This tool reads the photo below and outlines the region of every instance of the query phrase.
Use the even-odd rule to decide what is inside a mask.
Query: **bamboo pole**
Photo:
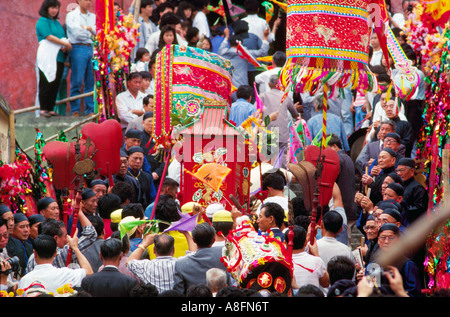
[[[65,133],[66,133],[85,123],[95,119],[99,117],[101,114],[102,113],[98,113],[85,119],[70,127],[62,131]],[[54,134],[54,135],[46,139],[45,138],[45,142],[48,142],[52,140],[57,138],[59,134]],[[25,152],[27,152],[33,149],[34,147],[34,145],[22,150]]]
[[[55,103],[55,105],[58,105],[69,102],[79,99],[91,96],[94,94],[94,91],[90,91],[92,92],[85,93],[75,96],[70,97],[60,100]],[[17,110],[14,111],[14,114],[20,114],[37,110],[41,109],[40,108],[40,106],[31,106],[33,107],[29,107]]]
[[[9,116],[9,127],[10,151],[10,163],[15,162],[16,158],[15,151],[16,146],[15,137],[15,115],[14,111],[10,111]]]

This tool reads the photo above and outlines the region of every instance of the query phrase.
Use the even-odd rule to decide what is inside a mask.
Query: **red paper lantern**
[[[81,139],[85,140],[90,136],[91,141],[95,146],[95,150],[97,151],[92,159],[96,164],[95,168],[100,175],[107,177],[111,174],[115,174],[119,171],[121,163],[120,160],[120,151],[123,141],[123,135],[121,125],[117,120],[109,119],[99,124],[93,122],[84,124],[81,130]]]
[[[75,142],[52,141],[44,145],[43,152],[47,159],[53,165],[53,178],[52,180],[54,188],[62,190],[66,189],[71,190],[75,189],[75,185],[73,181],[77,175],[73,171],[76,161]],[[80,148],[81,160],[85,158],[85,146],[86,140],[79,140]],[[89,146],[89,155],[92,155],[93,148]]]

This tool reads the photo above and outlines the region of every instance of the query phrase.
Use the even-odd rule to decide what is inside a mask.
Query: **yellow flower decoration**
[[[72,284],[65,284],[63,287],[64,292],[67,293],[73,293],[73,289],[71,285]]]
[[[24,294],[24,290],[22,289],[17,289],[16,293],[18,294],[16,295],[22,296]]]

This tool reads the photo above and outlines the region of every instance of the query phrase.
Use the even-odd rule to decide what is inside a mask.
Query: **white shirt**
[[[199,32],[199,36],[200,38],[202,34],[206,37],[211,38],[211,35],[209,26],[208,21],[206,16],[202,11],[198,11],[193,21],[192,27],[194,27],[198,28]]]
[[[265,19],[261,18],[256,14],[252,14],[242,19],[242,20],[247,22],[249,28],[248,33],[252,33],[258,36],[261,40],[262,42],[264,32],[269,26]],[[268,37],[268,43],[272,42],[276,39],[271,31]]]
[[[261,207],[263,204],[271,202],[279,204],[282,207],[285,212],[289,210],[289,202],[287,198],[285,197],[277,196],[273,196],[265,199],[262,205],[260,205],[257,211],[258,216],[259,215],[261,208]]]
[[[137,96],[135,99],[128,89],[116,96],[116,104],[119,120],[120,118],[122,128],[126,128],[129,122],[139,117],[139,116],[130,112],[133,110],[143,110],[143,100],[146,95],[139,91]]]
[[[373,51],[372,57],[370,61],[370,65],[374,66],[378,65],[382,65],[381,62],[383,56],[383,52],[380,48],[378,51]]]
[[[50,264],[41,264],[36,266],[33,270],[24,276],[23,276],[18,285],[18,289],[25,289],[34,282],[38,282],[42,284],[47,292],[52,292],[56,294],[58,288],[63,286],[69,282],[73,287],[77,287],[81,286],[81,282],[84,277],[86,277],[86,273],[85,269],[72,269],[65,267],[61,268],[57,268]]]
[[[354,261],[355,261],[350,247],[338,241],[334,238],[330,237],[323,237],[317,240],[318,252],[320,257],[323,261],[326,267],[331,258],[335,256],[345,256]]]
[[[78,43],[91,44],[92,42],[91,38],[92,34],[91,32],[81,27],[82,26],[92,26],[94,34],[96,31],[96,21],[95,14],[90,12],[83,14],[80,11],[78,7],[66,15],[66,25],[69,42],[73,44]]]
[[[320,288],[319,279],[323,277],[326,271],[326,268],[324,262],[320,257],[314,256],[306,252],[302,252],[297,254],[293,254],[292,257],[294,268],[294,274],[297,285],[300,287],[304,285],[311,284],[316,286]]]
[[[270,77],[273,75],[277,75],[281,68],[282,67],[275,67],[271,69],[263,72],[259,74],[255,77],[255,81],[259,86],[259,94],[270,91],[271,89],[268,83],[269,83]]]

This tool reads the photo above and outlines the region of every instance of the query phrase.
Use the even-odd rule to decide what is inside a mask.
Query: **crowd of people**
[[[225,236],[238,226],[242,213],[235,208],[229,210],[217,203],[204,208],[192,202],[181,205],[178,199],[180,172],[176,161],[169,163],[167,176],[162,180],[165,165],[148,152],[152,147],[153,101],[156,55],[163,46],[173,44],[195,46],[229,59],[235,68],[231,82],[236,87],[228,118],[238,126],[256,112],[256,97],[263,106],[263,116],[271,119],[266,128],[278,129],[278,148],[286,151],[290,141],[289,122],[304,124],[307,146],[321,138],[324,105],[322,95],[290,94],[282,103],[283,93],[278,87],[279,71],[286,62],[286,52],[278,46],[285,41],[279,30],[286,26],[286,14],[279,13],[268,23],[262,16],[263,10],[258,0],[244,1],[245,14],[227,22],[211,23],[208,0],[182,1],[142,0],[139,10],[140,33],[127,82],[127,90],[117,96],[116,105],[124,136],[120,171],[113,176],[113,187],[107,180],[95,179],[83,190],[76,227],[72,217],[65,223],[62,219],[61,205],[51,197],[38,200],[36,213],[28,217],[4,205],[0,205],[1,290],[16,292],[21,289],[23,296],[58,296],[67,284],[75,290],[70,296],[133,297],[236,297],[281,296],[275,293],[265,293],[239,287],[220,260]],[[423,79],[414,98],[402,101],[390,87],[391,79],[386,70],[396,71],[391,59],[386,64],[377,36],[373,33],[370,43],[370,69],[378,77],[379,93],[362,95],[350,88],[337,98],[327,103],[328,148],[337,151],[340,167],[329,204],[320,207],[317,228],[311,229],[311,209],[305,207],[302,190],[292,197],[288,194],[297,175],[286,170],[286,163],[263,174],[261,188],[267,195],[251,213],[254,230],[293,245],[292,297],[360,297],[377,296],[422,297],[427,286],[427,275],[424,267],[425,245],[418,251],[406,253],[398,265],[381,268],[377,267],[377,255],[389,251],[428,208],[428,194],[423,185],[416,180],[415,154],[425,97]],[[77,0],[79,7],[67,15],[65,32],[57,20],[59,7],[58,0],[45,0],[37,26],[38,37],[62,46],[53,56],[57,61],[56,77],[51,83],[40,69],[39,95],[42,116],[53,116],[58,84],[62,77],[66,54],[72,71],[71,94],[78,94],[83,81],[85,92],[92,88],[90,74],[95,15],[90,11],[91,0]],[[391,25],[407,57],[420,68],[420,60],[408,44],[402,29],[411,12],[411,1],[403,1],[404,12],[391,12]],[[239,40],[254,57],[272,56],[268,71],[261,71],[238,55],[235,48]],[[164,231],[172,223],[181,219],[183,213],[202,213],[203,217],[192,231]],[[146,234],[146,224],[140,224],[121,238],[119,227],[127,222],[147,219],[159,219],[159,233]],[[355,160],[350,157],[349,136],[364,131],[364,144]],[[364,238],[360,246],[351,243],[356,231]],[[89,96],[85,101],[85,115],[93,110]],[[75,102],[71,107],[74,116],[81,111]],[[161,195],[154,205],[158,188]],[[134,1],[128,10],[134,14]],[[116,3],[115,10],[125,10]],[[311,232],[317,232],[316,238],[311,238]]]

